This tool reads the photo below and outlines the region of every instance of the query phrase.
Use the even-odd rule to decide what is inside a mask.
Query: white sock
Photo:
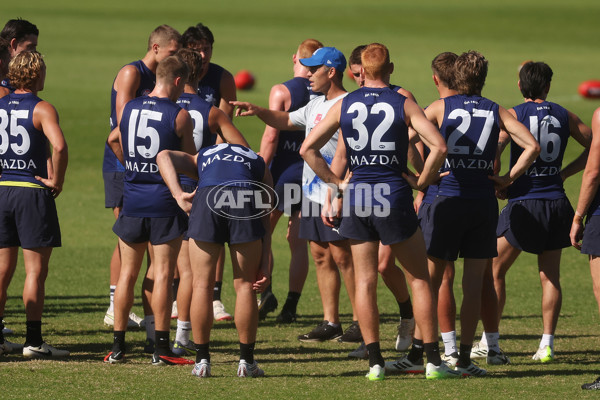
[[[183,345],[188,345],[189,343],[189,339],[191,328],[191,322],[189,321],[182,321],[178,319],[177,322],[177,327],[176,336],[175,340],[182,344]]]
[[[540,343],[539,347],[542,348],[546,346],[549,346],[552,350],[553,348],[553,344],[554,336],[552,335],[547,334],[543,334]]]
[[[485,330],[484,332],[483,330],[482,335],[480,340],[480,344],[483,345],[487,346],[488,344],[486,334]]]
[[[155,339],[155,319],[154,315],[146,315],[144,319],[147,339],[151,339],[153,342]]]
[[[449,332],[442,332],[441,334],[445,349],[445,353],[446,355],[450,355],[458,352],[457,348],[456,339],[456,331],[451,331]]]
[[[484,334],[482,337],[482,343],[485,337],[488,349],[488,350],[492,350],[498,353],[500,352],[499,343],[498,345],[499,339],[499,333],[497,332],[487,333],[489,332],[484,332]]]
[[[114,294],[116,289],[116,285],[110,285],[110,296],[109,311],[114,312]]]

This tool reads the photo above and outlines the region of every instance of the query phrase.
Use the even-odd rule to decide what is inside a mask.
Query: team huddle
[[[506,298],[504,276],[522,251],[537,254],[542,290],[543,336],[532,358],[546,364],[554,359],[554,336],[562,301],[559,277],[561,250],[572,245],[589,255],[593,280],[600,285],[597,269],[600,202],[597,192],[600,167],[600,132],[600,110],[595,112],[590,130],[575,114],[547,100],[553,72],[546,63],[527,61],[520,67],[518,87],[525,101],[509,110],[482,96],[489,63],[478,51],[438,54],[430,64],[439,99],[423,109],[407,89],[390,83],[394,66],[386,46],[376,43],[356,47],[347,61],[341,51],[310,38],[301,43],[292,58],[294,78],[272,87],[267,108],[237,100],[232,74],[211,61],[214,39],[208,27],[198,23],[181,34],[167,24],[158,27],[150,34],[146,56],[119,69],[112,86],[110,128],[103,161],[106,207],[113,209],[116,220],[113,230],[119,239],[111,257],[110,304],[103,322],[114,327],[113,345],[103,361],[112,364],[125,362],[128,352],[125,336],[128,328],[144,328],[147,336],[144,352],[152,354],[152,365],[193,365],[192,374],[201,378],[211,377],[210,336],[214,320],[231,320],[221,301],[225,242],[229,246],[236,295],[235,320],[240,349],[237,377],[259,377],[265,374],[254,358],[258,323],[279,306],[270,282],[274,264],[270,236],[285,213],[291,254],[288,296],[276,320],[280,323],[293,323],[309,267],[308,249],[313,257],[323,309],[323,322],[297,339],[304,342],[335,340],[359,344],[348,356],[369,360],[368,380],[383,380],[386,374],[422,374],[432,380],[488,374],[472,360],[483,357],[490,366],[511,363],[499,346],[499,327]],[[46,77],[43,58],[36,50],[38,28],[24,20],[10,20],[0,36],[0,78],[4,79],[0,102],[0,316],[4,315],[7,289],[16,266],[18,247],[22,247],[27,277],[23,295],[27,317],[25,346],[6,341],[4,321],[0,335],[0,354],[21,351],[30,358],[67,357],[70,352],[49,346],[42,338],[41,327],[45,280],[52,248],[62,245],[54,198],[60,194],[67,165],[67,148],[54,107],[37,97]],[[409,352],[402,359],[386,362],[381,354],[377,300],[378,272],[398,302],[400,318],[395,350]],[[259,151],[255,153],[231,119],[257,115],[266,125]],[[453,294],[454,260],[464,258],[459,345],[455,328],[456,306]],[[575,211],[566,196],[562,181],[585,168],[579,200]],[[135,287],[145,254],[148,262],[143,284],[144,319],[131,312]],[[344,331],[338,312],[342,278],[352,307],[352,323]],[[563,156],[570,136],[585,148],[581,155],[563,166]],[[342,83],[347,66],[360,88],[348,93]],[[510,144],[510,162],[501,175],[501,153]],[[178,318],[174,341],[170,337],[170,318]],[[474,342],[479,319],[485,329],[480,341]],[[497,198],[509,200],[499,214]],[[583,388],[600,389],[599,380]],[[439,348],[440,331],[444,349]]]

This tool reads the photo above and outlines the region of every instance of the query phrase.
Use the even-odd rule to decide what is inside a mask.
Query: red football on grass
[[[600,80],[589,80],[581,83],[578,88],[578,91],[580,95],[586,98],[600,98]]]
[[[255,83],[255,79],[253,75],[249,71],[245,70],[241,70],[236,74],[234,78],[235,84],[237,89],[244,90],[248,90],[253,87]]]

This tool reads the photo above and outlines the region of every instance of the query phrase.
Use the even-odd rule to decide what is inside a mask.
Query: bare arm
[[[269,125],[266,125],[261,141],[260,149],[260,153],[268,167],[273,159],[278,145],[279,137],[279,130]],[[282,111],[286,110],[286,103],[291,103],[291,96],[289,91],[283,84],[279,84],[272,87],[269,97],[269,110]]]
[[[571,137],[572,137],[585,148],[578,157],[561,170],[560,176],[564,180],[584,169],[587,161],[592,138],[592,132],[590,128],[582,122],[578,116],[568,111],[569,115],[569,125]]]
[[[107,143],[116,156],[120,163],[124,166],[124,156],[120,139],[121,139],[121,135],[120,130],[118,125],[110,133],[107,139]]]
[[[246,102],[235,101],[230,103],[231,104],[238,107],[235,116],[257,116],[265,123],[279,130],[300,130],[304,128],[295,125],[290,121],[288,112],[271,110]]]
[[[183,173],[196,179],[198,178],[197,171],[197,157],[182,151],[164,150],[157,155],[157,162],[161,176],[178,204],[186,213],[190,212],[193,199],[194,193],[185,193],[181,187],[179,180],[178,173]]]
[[[507,110],[500,106],[499,111],[500,125],[501,129],[505,130],[512,140],[523,149],[523,151],[511,169],[505,175],[501,176],[495,175],[490,177],[494,182],[497,190],[502,190],[507,187],[526,171],[527,168],[533,163],[540,152],[540,146],[527,128],[522,124]]]
[[[114,87],[117,92],[115,104],[116,112],[116,126],[120,125],[120,122],[125,104],[136,97],[135,95],[140,83],[140,73],[133,65],[125,65],[119,72],[114,83]]]
[[[224,70],[221,77],[220,88],[221,100],[218,108],[225,112],[225,113],[229,118],[233,118],[233,114],[234,108],[229,102],[237,100],[236,88],[234,78],[232,74],[228,71]]]
[[[231,120],[222,110],[215,107],[212,107],[209,113],[209,128],[211,132],[218,132],[220,137],[229,143],[234,144],[238,144],[250,148],[250,147],[243,135],[233,124]]]
[[[37,176],[35,178],[51,189],[53,196],[56,197],[61,193],[63,187],[68,161],[68,147],[62,131],[60,127],[58,114],[55,108],[47,102],[42,101],[35,106],[32,119],[35,127],[43,132],[52,146],[52,154],[51,158],[52,166],[52,175],[47,178]]]
[[[300,154],[314,172],[326,183],[331,183],[337,186],[343,181],[331,169],[320,153],[320,149],[326,144],[340,127],[339,121],[341,114],[341,108],[342,100],[338,100],[328,112],[323,120],[316,125],[305,139],[300,150]],[[343,139],[339,137],[338,143]],[[336,155],[339,153],[336,150]]]
[[[445,159],[447,152],[447,147],[444,139],[437,128],[431,121],[432,117],[436,121],[435,113],[440,113],[443,119],[444,107],[444,102],[440,104],[436,102],[426,109],[430,112],[426,115],[420,107],[413,101],[407,99],[404,106],[407,124],[415,129],[424,144],[430,149],[430,153],[424,163],[423,171],[416,182],[409,181],[413,186],[414,189],[421,190],[429,185],[439,179],[439,171]],[[438,105],[432,108],[436,104]]]

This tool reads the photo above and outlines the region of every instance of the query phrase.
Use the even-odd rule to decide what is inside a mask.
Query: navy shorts
[[[529,253],[540,254],[545,251],[565,248],[571,246],[569,234],[574,214],[572,206],[567,198],[553,200],[533,199],[509,201],[500,214],[496,233],[498,237],[504,236],[513,247]]]
[[[125,242],[136,243],[149,242],[153,245],[157,245],[166,243],[181,236],[187,228],[187,216],[181,209],[176,216],[162,217],[134,217],[126,216],[121,213],[118,218],[113,227],[113,231]]]
[[[278,199],[278,203],[276,209],[287,214],[289,216],[301,211],[302,203],[302,197],[296,201],[291,201],[293,200],[285,197],[290,197],[291,194],[288,189],[287,194],[286,192],[285,185],[294,185],[294,183],[287,183],[285,184],[279,184],[274,186],[274,190],[277,195]],[[300,188],[299,183],[296,187]]]
[[[187,193],[191,193],[195,190],[197,186],[193,185],[181,184],[181,187],[183,191]],[[189,225],[188,226],[183,234],[183,240],[187,240],[190,238],[187,236],[187,232]],[[189,218],[186,213],[185,215],[184,213],[186,220],[189,220]]]
[[[299,233],[299,238],[311,241],[320,242],[333,242],[347,239],[340,234],[337,228],[332,228],[325,225],[321,219],[320,214],[322,207],[321,205],[304,198],[305,205],[303,208],[300,220]],[[311,212],[306,213],[309,209]]]
[[[0,247],[21,247],[27,249],[43,247],[60,247],[62,242],[55,201],[49,190],[23,187],[0,186]]]
[[[584,229],[581,251],[582,254],[592,255],[596,256],[600,256],[600,215],[592,215],[587,217],[586,222]]]
[[[428,223],[429,208],[431,207],[431,203],[427,203],[423,202],[421,204],[417,215],[421,229],[423,230],[424,228]]]
[[[416,231],[419,225],[417,217],[412,207],[402,208],[395,208],[389,209],[389,215],[385,217],[377,216],[372,213],[368,213],[368,216],[357,216],[354,207],[350,207],[350,215],[342,219],[339,231],[345,237],[351,239],[365,241],[380,241],[384,245],[389,245],[401,242],[410,238]]]
[[[105,193],[105,208],[123,207],[123,185],[124,172],[103,172],[103,176]]]
[[[455,197],[437,196],[427,211],[428,220],[423,229],[428,255],[448,261],[455,261],[458,257],[483,259],[497,257],[497,240],[495,231],[498,223],[498,207],[496,198],[482,199],[467,199]]]
[[[208,194],[214,188],[210,187],[199,188],[195,196],[189,220],[189,225],[187,236],[191,239],[204,242],[237,244],[251,242],[258,240],[263,238],[266,232],[261,218],[247,218],[248,215],[256,215],[256,209],[251,203],[244,203],[244,207],[236,210],[225,210],[221,209],[221,213],[214,212],[209,204],[210,200]]]

